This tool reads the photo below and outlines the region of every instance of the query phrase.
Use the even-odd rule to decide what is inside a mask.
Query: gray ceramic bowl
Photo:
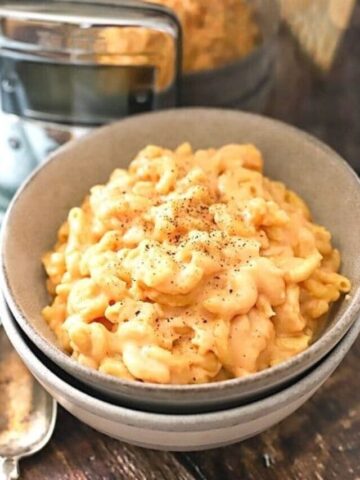
[[[13,201],[4,223],[2,242],[1,288],[12,311],[21,328],[45,355],[70,374],[106,394],[122,402],[153,411],[202,411],[225,408],[252,400],[280,388],[314,365],[336,345],[352,325],[358,313],[360,301],[360,258],[358,253],[360,233],[360,183],[354,172],[337,154],[315,139],[285,124],[255,115],[229,111],[205,109],[183,109],[134,117],[97,131],[88,137],[63,147],[24,184]],[[174,148],[184,140],[188,140],[196,147],[220,146],[232,142],[254,142],[264,154],[267,174],[276,179],[281,180],[300,194],[309,204],[316,220],[328,227],[333,234],[334,244],[341,249],[343,260],[342,271],[354,282],[350,298],[341,300],[331,311],[327,328],[321,337],[303,353],[275,367],[244,378],[209,384],[190,386],[167,386],[120,380],[81,366],[58,348],[54,336],[41,316],[41,309],[49,301],[44,284],[45,277],[40,260],[41,255],[54,244],[58,227],[65,218],[70,207],[79,204],[90,187],[99,182],[104,182],[115,167],[126,166],[138,151],[150,142]]]
[[[315,393],[338,366],[358,336],[360,329],[359,319],[338,344],[316,367],[311,369],[305,376],[288,387],[275,394],[269,395],[261,400],[239,407],[208,413],[182,415],[149,413],[113,404],[89,387],[85,387],[57,367],[34,346],[18,326],[2,298],[0,298],[0,315],[3,319],[4,327],[13,345],[29,369],[46,390],[68,411],[82,421],[99,431],[117,439],[144,447],[162,450],[176,450],[181,451],[200,450],[218,447],[237,442],[256,435],[283,420],[301,406]]]

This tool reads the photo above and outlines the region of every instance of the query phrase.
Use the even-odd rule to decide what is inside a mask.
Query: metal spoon
[[[57,407],[55,402],[33,377],[24,365],[11,345],[0,323],[0,480],[19,479],[19,470],[18,463],[21,458],[31,455],[43,448],[52,436],[55,424]]]

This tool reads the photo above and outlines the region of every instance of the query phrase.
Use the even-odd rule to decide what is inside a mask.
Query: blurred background
[[[360,62],[360,4],[354,0],[150,0],[146,2],[113,0],[79,1],[52,1],[0,2],[0,221],[12,196],[25,177],[54,150],[71,139],[80,137],[100,125],[146,111],[186,106],[207,106],[241,109],[263,114],[291,123],[317,136],[338,151],[360,173]]]

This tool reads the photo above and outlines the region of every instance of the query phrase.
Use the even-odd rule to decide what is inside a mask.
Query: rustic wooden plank
[[[50,444],[39,454],[22,462],[22,479],[27,480],[49,479],[54,480],[83,480],[87,479],[96,480],[193,480],[194,478],[180,462],[170,453],[142,449],[119,442],[97,432],[86,426],[60,408],[59,416],[54,436]]]

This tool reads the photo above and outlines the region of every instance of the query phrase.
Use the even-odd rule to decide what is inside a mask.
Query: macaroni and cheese
[[[127,169],[115,169],[107,184],[93,187],[81,207],[71,208],[66,223],[59,229],[57,245],[43,259],[48,278],[48,290],[54,296],[53,303],[43,309],[43,315],[65,349],[82,364],[121,378],[167,384],[187,384],[208,382],[247,375],[274,365],[306,349],[319,330],[322,319],[333,302],[350,289],[350,280],[339,274],[340,254],[331,244],[331,235],[325,228],[312,222],[309,211],[303,200],[279,182],[270,180],[262,174],[263,160],[260,152],[252,145],[227,145],[221,148],[194,151],[186,142],[174,151],[156,146],[148,146],[139,153]]]

